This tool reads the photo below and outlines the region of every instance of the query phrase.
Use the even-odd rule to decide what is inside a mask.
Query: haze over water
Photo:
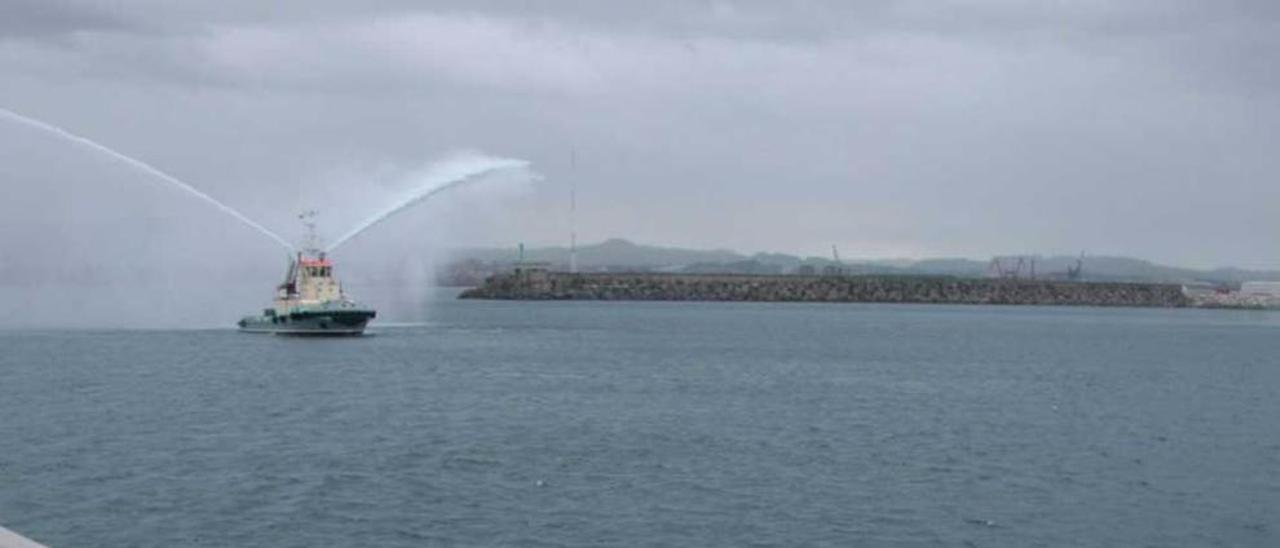
[[[59,546],[1160,546],[1280,547],[1280,312],[705,303],[458,302],[429,284],[447,249],[530,249],[622,238],[665,248],[737,250],[744,269],[755,252],[853,259],[898,259],[1086,256],[1084,280],[1104,280],[1103,257],[1135,257],[1186,268],[1240,267],[1223,283],[1280,277],[1280,154],[1280,3],[1274,0],[1054,2],[883,0],[569,2],[253,0],[5,0],[0,18],[0,525]],[[320,341],[244,335],[222,327],[267,305],[304,230],[295,216],[311,209],[344,288],[379,311],[369,337]],[[648,268],[707,267],[704,261],[672,260]],[[586,268],[619,266],[557,251]],[[503,262],[463,265],[460,280]],[[1201,280],[1201,274],[1177,270],[1166,282]]]
[[[0,331],[0,417],[0,513],[6,525],[54,546],[496,546],[500,545],[837,546],[1273,546],[1280,541],[1280,368],[1275,367],[1280,314],[1213,311],[701,303],[527,303],[454,301],[442,294],[430,325],[375,326],[372,336],[355,340],[304,340],[213,331]]]

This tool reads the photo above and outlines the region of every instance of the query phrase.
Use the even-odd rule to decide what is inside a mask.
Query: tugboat
[[[308,249],[291,257],[285,281],[278,286],[273,307],[265,309],[261,315],[244,317],[237,323],[242,332],[263,333],[286,335],[362,335],[369,321],[376,316],[376,311],[351,300],[344,292],[341,285],[333,276],[333,264],[315,244],[314,224],[309,223],[310,232]]]

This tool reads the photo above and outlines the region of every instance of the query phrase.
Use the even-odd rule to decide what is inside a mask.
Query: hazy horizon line
[[[1239,270],[1261,272],[1280,272],[1280,265],[1270,266],[1210,265],[1192,265],[1147,258],[1142,256],[1111,252],[1091,254],[1086,252],[1080,253],[1004,253],[992,254],[984,257],[960,254],[950,255],[945,254],[912,256],[846,256],[841,250],[841,262],[910,262],[915,263],[934,260],[961,260],[977,262],[986,262],[996,258],[1073,259],[1082,256],[1086,259],[1122,259],[1142,261],[1156,266],[1201,271]],[[577,249],[602,245],[612,241],[621,241],[640,247],[645,247],[709,253],[732,253],[748,259],[761,255],[787,255],[803,260],[817,259],[824,260],[833,260],[832,256],[785,251],[767,250],[748,252],[728,247],[701,247],[667,243],[649,243],[618,236],[612,236],[588,243],[578,243]],[[513,254],[517,254],[519,245],[524,244],[526,250],[537,249],[554,249],[568,251],[570,246],[562,243],[545,243],[535,241],[515,243],[509,245],[495,244],[472,244],[449,246],[450,251],[471,250],[496,250],[509,248]]]

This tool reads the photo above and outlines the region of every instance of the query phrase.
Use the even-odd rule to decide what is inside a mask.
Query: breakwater
[[[644,273],[566,273],[517,268],[514,272],[490,276],[481,286],[462,292],[461,299],[542,300],[736,301],[785,302],[854,302],[1086,306],[1183,307],[1191,304],[1178,285],[1146,283],[1103,283],[1036,280],[972,279],[937,276],[859,276],[717,275]]]

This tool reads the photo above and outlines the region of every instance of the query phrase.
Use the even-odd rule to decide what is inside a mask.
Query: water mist
[[[0,117],[43,131],[104,155],[170,184],[187,193],[211,205],[278,243],[292,253],[295,247],[282,237],[227,205],[190,185],[144,162],[121,153],[85,137],[80,136],[58,127],[14,112],[0,107]]]

